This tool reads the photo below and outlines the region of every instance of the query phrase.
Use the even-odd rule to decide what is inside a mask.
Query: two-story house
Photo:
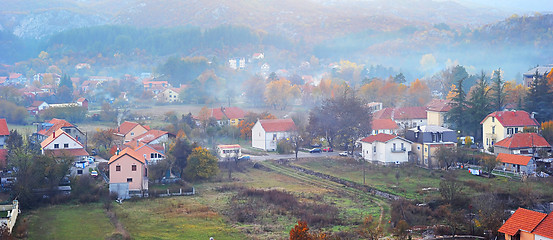
[[[149,130],[150,130],[148,126],[142,126],[141,124],[134,122],[125,121],[118,127],[114,133],[118,139],[117,139],[121,144],[126,143],[130,141],[134,138],[145,133]]]
[[[137,196],[142,196],[147,195],[148,191],[147,165],[144,157],[136,152],[131,148],[126,148],[112,156],[108,162],[109,168],[109,189],[111,193],[117,193],[119,198],[127,199],[134,195]]]
[[[507,137],[519,132],[523,132],[524,127],[537,129],[539,126],[538,122],[528,112],[519,110],[515,110],[511,111],[498,111],[491,113],[487,116],[481,121],[483,138],[483,146],[485,150],[490,150],[496,142],[503,140]]]
[[[543,150],[547,151],[551,150],[551,145],[547,142],[545,138],[536,133],[516,133],[494,144],[494,154],[502,153],[515,154],[533,154]]]
[[[71,136],[76,140],[82,144],[86,144],[87,138],[85,134],[76,126],[66,121],[67,120],[53,118],[53,119],[44,122],[37,125],[37,130],[36,137],[37,135],[37,140],[41,142],[52,135],[57,130],[61,129],[67,133]]]
[[[392,164],[399,164],[403,163],[408,162],[409,158],[408,154],[411,150],[412,142],[398,136],[384,133],[380,133],[378,134],[369,136],[358,141],[361,145],[362,151],[362,155],[363,159],[367,161],[379,163],[387,165]]]
[[[258,120],[252,128],[252,147],[269,151],[275,151],[277,147],[278,142],[282,139],[289,138],[292,134],[297,129],[295,124],[292,119],[262,119]]]
[[[137,141],[133,142],[129,142],[124,145],[127,147],[129,147],[133,149],[137,154],[142,155],[145,159],[148,165],[153,165],[166,158],[166,156],[165,151],[166,153],[165,147],[161,144],[147,144],[143,142]]]
[[[509,217],[499,229],[498,232],[505,234],[505,240],[553,240],[553,212],[548,214],[520,208],[515,211],[511,217]]]
[[[454,147],[457,141],[457,133],[453,130],[438,126],[419,126],[408,130],[405,135],[406,139],[413,142],[412,151],[416,159],[417,164],[430,168],[434,168],[439,166],[438,160],[435,157],[435,152],[441,147]]]
[[[57,129],[59,130],[54,131],[50,136],[41,142],[42,154],[51,156],[56,157],[70,157],[74,159],[74,160],[78,160],[89,155],[85,149],[84,145],[81,143],[68,133],[62,129]]]
[[[450,100],[434,99],[431,102],[426,105],[427,121],[427,125],[440,126],[444,127],[448,127],[446,123],[445,122],[445,116],[447,112],[451,109]]]

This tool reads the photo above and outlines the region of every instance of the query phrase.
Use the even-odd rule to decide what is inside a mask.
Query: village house
[[[553,68],[553,64],[547,64],[549,65],[539,66],[531,69],[523,74],[523,84],[524,86],[529,88],[533,82],[534,82],[536,73],[540,76],[543,76],[548,73],[552,72]]]
[[[516,155],[515,154],[499,153],[497,156],[498,161],[499,161],[501,166],[504,171],[510,171],[514,173],[518,173],[531,174],[535,172],[536,166],[535,162],[532,156]]]
[[[139,196],[147,195],[148,190],[147,165],[144,157],[136,152],[131,148],[125,148],[125,149],[117,153],[109,159],[108,166],[109,164],[109,189],[111,193],[117,193],[119,198],[123,199],[127,199],[134,195]]]
[[[126,143],[130,141],[137,136],[138,136],[145,133],[149,130],[150,130],[148,126],[143,126],[138,123],[134,122],[125,121],[118,127],[114,133],[114,136],[115,134],[117,138],[116,140],[120,142],[122,144]]]
[[[502,153],[515,154],[533,154],[543,150],[544,151],[551,151],[551,145],[541,136],[536,133],[517,133],[494,144],[494,154]]]
[[[213,108],[209,109],[209,117],[211,117],[215,119],[219,125],[225,125],[238,126],[239,122],[245,118],[246,112],[240,108],[236,107],[222,107],[222,106],[219,108]],[[199,121],[198,116],[195,116],[196,121]]]
[[[129,147],[133,149],[137,154],[142,155],[145,159],[147,164],[155,164],[162,160],[166,158],[165,152],[165,148],[163,145],[159,144],[147,144],[143,142],[137,141],[133,142],[129,142],[124,145],[127,147]]]
[[[451,109],[450,100],[434,99],[431,102],[426,105],[427,119],[427,125],[439,126],[444,127],[449,127],[445,122],[445,116],[447,112]]]
[[[427,125],[427,115],[425,107],[400,107],[398,108],[385,108],[377,112],[373,113],[373,119],[391,119],[395,121],[403,130],[414,127]]]
[[[82,97],[80,98],[78,98],[76,102],[78,105],[86,109],[87,111],[88,109],[88,100],[86,98]]]
[[[457,133],[453,130],[438,126],[420,126],[408,130],[405,135],[406,139],[413,142],[412,147],[412,151],[416,159],[415,162],[422,166],[430,168],[435,168],[439,166],[438,160],[435,157],[435,152],[441,147],[454,147],[457,141]]]
[[[553,240],[553,212],[548,214],[525,209],[523,208],[518,208],[510,218],[506,220],[504,224],[499,228],[498,232],[505,234],[505,240]]]
[[[236,159],[240,157],[241,155],[241,146],[237,144],[233,144],[231,145],[218,145],[217,148],[217,153],[220,160],[221,161],[223,161],[227,159]]]
[[[47,103],[43,101],[33,101],[33,102],[28,108],[27,106],[27,111],[28,111],[30,115],[36,115],[40,114],[40,112],[48,108],[49,107],[48,103]]]
[[[399,126],[396,123],[396,122],[390,119],[374,119],[371,124],[372,131],[372,135],[375,135],[380,133],[393,134],[397,135],[399,130]]]
[[[174,88],[167,88],[159,93],[156,97],[157,101],[160,102],[169,103],[178,102],[180,101],[179,94],[180,89]]]
[[[252,147],[268,151],[275,151],[277,147],[278,142],[283,139],[289,138],[292,134],[292,132],[296,131],[296,126],[292,119],[262,119],[258,120],[252,128]]]
[[[0,167],[2,168],[7,166],[7,159],[8,149],[6,149],[6,144],[8,137],[9,139],[10,132],[7,125],[6,119],[4,119],[0,118]]]
[[[150,78],[151,79],[147,79],[143,80],[143,91],[146,92],[152,92],[154,96],[158,94],[164,90],[169,87],[169,85],[167,81],[156,81]]]
[[[89,155],[85,149],[84,145],[62,129],[57,129],[59,130],[54,131],[50,136],[43,141],[41,143],[42,154],[52,156],[57,158],[60,157],[71,157],[75,160],[78,160]]]
[[[374,113],[383,109],[382,106],[382,102],[371,102],[367,104],[367,106],[372,114],[373,113]]]
[[[493,147],[495,143],[504,139],[509,136],[510,136],[519,132],[523,132],[524,127],[529,128],[537,129],[539,125],[537,121],[528,113],[524,111],[518,110],[511,111],[498,111],[491,113],[487,116],[481,121],[483,138],[483,146],[485,150],[489,150]]]
[[[76,126],[66,121],[67,120],[52,118],[54,119],[37,124],[37,140],[41,142],[53,134],[57,130],[61,129],[67,133],[76,140],[81,143],[87,145],[87,136]]]
[[[411,150],[411,146],[412,142],[398,136],[384,133],[380,133],[378,134],[369,136],[360,140],[359,143],[361,143],[362,153],[363,159],[367,161],[379,163],[387,165],[392,164],[397,164],[404,163],[408,162],[409,158],[408,154]]]

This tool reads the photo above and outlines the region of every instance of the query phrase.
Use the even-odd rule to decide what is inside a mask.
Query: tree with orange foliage
[[[384,83],[385,82],[381,79],[377,78],[373,78],[369,83],[365,84],[359,89],[359,93],[360,97],[366,101],[371,102],[376,101],[380,101],[379,92],[382,87],[383,87]]]
[[[369,217],[365,217],[364,223],[358,227],[357,232],[363,239],[373,240],[377,240],[381,236],[382,236],[383,232],[382,228],[379,225],[378,221],[375,221],[372,215],[367,216]]]
[[[198,118],[201,123],[201,126],[205,129],[207,126],[209,122],[209,118],[211,117],[211,110],[209,109],[205,106],[203,106],[198,114]]]
[[[291,85],[290,81],[286,79],[282,78],[281,79],[274,81],[269,82],[266,87],[265,92],[265,101],[267,105],[271,106],[275,109],[283,110],[291,103],[300,96],[301,93],[297,85]]]
[[[553,143],[553,120],[552,120],[545,122],[541,123],[540,130],[542,136],[546,139],[549,144]]]
[[[399,84],[393,81],[393,78],[387,80],[382,88],[381,87],[378,93],[381,100],[383,104],[383,106],[388,107],[395,107],[399,105],[402,101],[402,96],[404,96],[407,88],[408,87],[402,84]]]
[[[246,139],[251,139],[252,129],[254,125],[257,121],[259,119],[275,119],[277,118],[273,115],[267,112],[265,112],[258,114],[252,112],[248,112],[245,116],[245,119],[241,120],[238,125],[241,134],[241,138]]]
[[[527,88],[525,87],[521,84],[515,84],[517,83],[513,80],[511,81],[507,81],[504,86],[506,86],[504,88],[506,96],[505,100],[505,104],[512,104],[516,106],[518,107],[516,108],[522,108],[524,98],[526,97],[527,92]]]
[[[411,82],[411,83],[408,90],[408,98],[406,102],[405,101],[406,105],[419,106],[423,106],[428,103],[431,99],[431,93],[429,88],[427,84],[424,82],[418,79],[414,80],[416,81]]]
[[[291,240],[327,240],[331,239],[327,234],[319,232],[314,233],[310,233],[309,230],[309,226],[308,228],[307,223],[308,222],[299,220],[297,224],[293,227],[289,233],[290,239]]]

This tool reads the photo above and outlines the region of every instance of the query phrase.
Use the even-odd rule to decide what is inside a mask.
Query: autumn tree
[[[369,217],[365,217],[363,224],[358,227],[356,231],[363,239],[374,240],[378,240],[383,234],[383,230],[377,220],[374,219],[372,215],[367,216]]]
[[[297,224],[290,230],[289,235],[289,239],[292,240],[325,240],[332,239],[324,233],[317,232],[313,233],[309,232],[309,228],[306,221],[303,221],[299,220]]]
[[[394,227],[394,232],[399,240],[403,240],[407,239],[408,233],[408,231],[410,227],[408,223],[404,220],[400,220],[397,224],[395,228]]]
[[[524,105],[524,100],[526,97],[528,90],[526,87],[521,84],[517,84],[515,80],[511,80],[513,81],[509,81],[505,82],[505,88],[504,86],[506,98],[505,99],[505,104],[511,104],[519,109],[523,109]]]
[[[248,112],[245,116],[245,118],[239,122],[238,126],[240,133],[241,138],[246,139],[251,139],[252,129],[253,125],[254,126],[258,119],[276,119],[276,117],[268,112],[264,112],[259,114],[252,112]]]
[[[367,102],[380,101],[379,93],[380,89],[384,86],[384,81],[380,79],[376,78],[374,78],[367,83],[361,86],[359,90],[359,96]]]
[[[546,139],[548,143],[553,143],[553,120],[549,120],[549,121],[541,123],[540,130],[541,135]]]
[[[411,83],[407,91],[407,98],[405,102],[405,105],[416,106],[423,106],[427,104],[431,99],[431,93],[426,83],[418,79],[414,80],[416,81],[411,82]]]
[[[448,171],[450,167],[451,167],[456,163],[462,161],[464,158],[464,153],[462,149],[454,147],[446,147],[442,146],[437,149],[434,156],[438,161],[441,167]]]
[[[109,149],[111,146],[114,140],[114,136],[115,130],[113,129],[96,129],[96,132],[92,135],[90,140],[96,148]]]
[[[207,179],[215,175],[219,172],[218,163],[218,159],[210,153],[207,149],[201,147],[197,147],[192,150],[192,153],[188,156],[186,168],[184,170],[184,174],[187,178],[191,180],[202,179]]]
[[[495,168],[499,162],[496,156],[490,155],[484,155],[480,160],[480,164],[484,170],[485,171],[488,173],[488,177],[489,179],[492,175],[492,172]]]
[[[269,82],[266,87],[265,92],[265,100],[266,104],[274,108],[274,109],[283,110],[296,99],[300,96],[300,92],[299,87],[295,85],[291,85],[290,81],[286,79],[282,78],[280,80]]]

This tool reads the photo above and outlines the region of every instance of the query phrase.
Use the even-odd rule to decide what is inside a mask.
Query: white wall
[[[51,143],[44,147],[45,151],[47,148],[48,150],[55,149],[54,146],[54,144],[59,144],[59,148],[56,149],[76,149],[83,148],[83,147],[65,134],[62,134],[62,135],[58,137],[53,141]],[[64,146],[66,143],[70,145],[66,148]]]
[[[553,240],[553,239],[545,237],[539,235],[535,235],[535,240]]]
[[[252,128],[252,147],[261,149],[266,150],[265,145],[266,147],[265,136],[266,134],[259,121],[255,123],[255,124]]]
[[[368,161],[378,161],[384,164],[392,164],[396,162],[396,161],[402,163],[408,161],[408,152],[411,151],[411,144],[403,140],[396,138],[385,143],[379,142],[368,143],[362,142],[362,154],[364,159]],[[401,149],[401,144],[402,142],[405,149],[405,151],[397,152],[392,152],[393,144],[395,142],[397,150]],[[376,146],[376,152],[374,152],[374,146]]]

